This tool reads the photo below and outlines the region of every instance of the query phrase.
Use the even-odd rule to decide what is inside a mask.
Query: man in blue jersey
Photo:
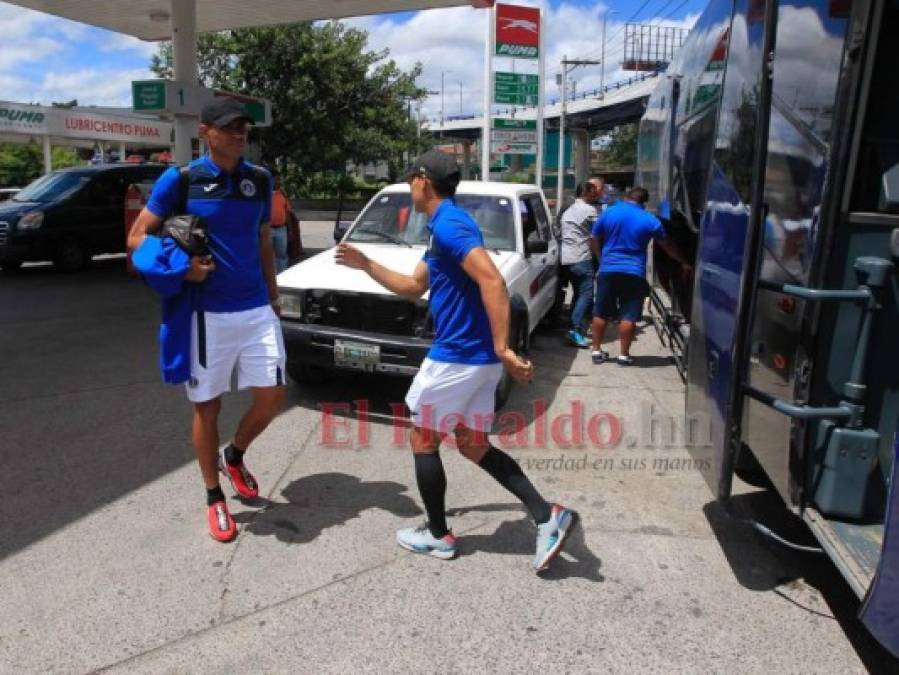
[[[672,241],[668,240],[660,220],[644,210],[648,198],[648,190],[637,186],[628,193],[627,197],[605,211],[595,222],[592,231],[594,251],[599,259],[592,327],[592,361],[597,364],[609,360],[609,354],[602,350],[602,342],[608,322],[616,318],[620,320],[619,325],[620,352],[617,361],[620,365],[633,365],[630,350],[634,337],[636,323],[642,315],[643,302],[647,294],[646,265],[648,243],[653,240],[681,265],[685,276],[689,276],[693,270]]]
[[[508,345],[509,300],[505,282],[486,251],[480,229],[468,213],[455,205],[454,196],[461,174],[453,157],[433,150],[416,159],[407,175],[414,209],[429,216],[429,248],[410,276],[389,269],[368,258],[362,251],[345,243],[337,247],[337,262],[364,271],[384,287],[401,296],[416,300],[427,290],[435,328],[434,342],[406,397],[413,423],[411,438],[417,484],[429,519],[424,527],[399,530],[396,538],[402,548],[448,560],[457,554],[457,540],[446,523],[445,503],[446,479],[438,448],[448,433],[453,433],[459,452],[478,465],[524,503],[537,525],[537,549],[533,565],[541,573],[557,556],[578,515],[571,510],[544,500],[513,458],[490,444],[487,434],[494,411],[495,391],[504,367],[514,379],[525,384],[533,378],[533,365],[519,357]]]
[[[219,470],[226,474],[239,496],[249,499],[258,496],[258,484],[242,460],[245,451],[282,408],[285,395],[284,361],[285,352],[281,333],[273,247],[270,238],[272,183],[269,172],[242,159],[251,120],[243,105],[233,98],[219,97],[201,110],[200,134],[208,144],[209,154],[189,163],[185,181],[178,167],[169,169],[156,182],[146,208],[141,212],[129,236],[129,249],[139,248],[147,235],[158,231],[164,219],[173,214],[186,196],[187,212],[202,217],[210,235],[210,258],[194,257],[183,280],[195,283],[190,331],[190,375],[185,389],[194,407],[192,437],[207,492],[207,517],[210,534],[219,541],[232,541],[237,531],[219,482]],[[239,389],[251,388],[253,401],[220,459],[218,421],[222,394],[230,390],[231,376],[236,367]]]

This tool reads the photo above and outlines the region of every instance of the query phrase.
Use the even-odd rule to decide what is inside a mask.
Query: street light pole
[[[445,103],[444,88],[445,80],[444,75],[444,71],[441,71],[441,128],[444,123],[444,101]]]

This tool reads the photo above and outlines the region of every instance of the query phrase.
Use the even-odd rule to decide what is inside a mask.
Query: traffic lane
[[[0,273],[0,300],[4,329],[0,333],[0,451],[4,468],[0,475],[0,489],[5,497],[0,506],[0,558],[16,552],[193,461],[194,454],[190,441],[191,412],[182,387],[163,386],[158,368],[159,301],[149,288],[126,274],[121,257],[95,261],[91,268],[78,274],[61,274],[48,265],[27,266],[15,274]],[[245,393],[225,398],[221,428],[232,431],[249,400]]]

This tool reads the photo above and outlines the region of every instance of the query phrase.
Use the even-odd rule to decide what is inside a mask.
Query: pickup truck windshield
[[[348,242],[381,243],[391,245],[390,238],[396,238],[410,245],[426,245],[429,237],[426,214],[416,213],[413,208],[410,194],[388,193],[380,196],[362,213],[347,238]],[[515,250],[515,234],[513,204],[508,198],[492,196],[456,194],[456,203],[475,219],[483,235],[486,249]]]
[[[61,172],[46,175],[38,179],[16,194],[12,199],[18,202],[34,202],[47,203],[55,201],[74,192],[89,181],[89,175],[75,172]]]

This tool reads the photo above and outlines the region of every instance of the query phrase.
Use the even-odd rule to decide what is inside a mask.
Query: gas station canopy
[[[147,40],[171,39],[173,47],[173,80],[185,95],[179,102],[181,109],[169,109],[168,100],[157,99],[164,111],[171,114],[174,130],[175,160],[182,165],[190,161],[192,154],[191,139],[197,134],[197,120],[203,95],[213,95],[197,86],[197,34],[246,27],[272,25],[364,15],[465,5],[483,8],[493,5],[493,0],[250,0],[113,0],[87,2],[83,0],[10,0],[12,4]],[[49,136],[45,135],[45,163],[49,162]],[[197,96],[188,96],[193,91]]]
[[[467,5],[484,5],[476,1],[464,0],[253,0],[196,0],[196,31],[200,33],[246,27],[340,18],[383,13]],[[171,22],[172,3],[180,0],[105,0],[101,2],[86,2],[82,0],[9,0],[12,4],[133,36],[145,40],[167,40],[172,38]]]

